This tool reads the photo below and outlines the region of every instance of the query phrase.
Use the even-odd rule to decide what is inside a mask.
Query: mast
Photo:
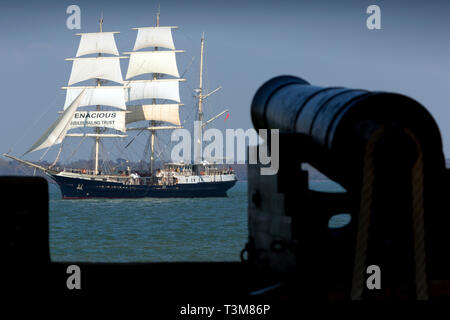
[[[153,177],[155,169],[154,167],[155,157],[154,159],[155,143],[156,130],[151,130],[150,133],[150,146],[151,150],[150,161],[150,172]],[[159,27],[160,25],[159,21],[160,17],[160,11],[159,8],[156,17],[156,27]],[[156,126],[156,122],[152,119],[149,123],[150,127],[154,127]],[[157,73],[153,73],[153,80],[157,80],[158,79],[158,75]],[[156,105],[156,100],[154,97],[151,104]],[[155,51],[158,51],[158,47],[155,46]]]
[[[205,126],[213,121],[222,115],[226,112],[228,112],[228,108],[212,118],[205,122],[203,122],[203,101],[208,97],[216,92],[222,88],[221,86],[210,92],[206,94],[203,94],[203,69],[204,51],[204,47],[205,37],[203,31],[201,41],[200,64],[199,82],[198,95],[198,122],[199,127],[193,129],[197,131],[199,136],[197,142],[197,148],[195,148],[197,152],[194,158],[194,162],[201,163],[203,162],[202,146],[203,142],[203,130]]]
[[[201,47],[200,62],[200,66],[199,85],[199,90],[198,113],[198,122],[199,120],[202,124],[203,117],[202,104],[203,99],[202,92],[202,85],[203,81],[202,80],[203,62],[204,42],[204,33],[202,34],[201,43]]]
[[[198,93],[198,120],[199,128],[197,128],[199,136],[196,142],[197,144],[197,153],[195,156],[195,161],[202,162],[202,156],[203,122],[203,104],[202,106],[203,100],[203,79],[202,75],[203,71],[203,63],[204,41],[204,33],[202,33],[201,43],[200,62],[199,84]]]
[[[205,33],[203,33],[202,36],[201,44],[200,49],[200,77],[198,89],[199,89],[198,102],[198,121],[200,121],[200,124],[203,125],[203,51],[205,40]]]
[[[64,59],[72,62],[72,68],[68,82],[68,86],[61,88],[67,91],[63,110],[60,116],[26,153],[50,147],[55,144],[60,144],[67,137],[95,137],[95,172],[98,173],[99,153],[100,138],[125,138],[127,134],[104,134],[102,128],[109,128],[126,133],[126,100],[124,94],[123,80],[120,65],[120,59],[125,57],[120,56],[113,36],[120,32],[103,32],[103,14],[99,22],[100,32],[86,33],[78,33],[77,36],[81,36],[77,52],[75,58]],[[88,80],[95,80],[96,86],[73,86],[74,84]],[[74,128],[90,129],[92,133],[67,133]],[[101,110],[101,106],[107,106],[123,110],[119,111],[113,110],[105,112]],[[102,86],[102,79],[117,83],[120,85]],[[85,110],[78,110],[79,107],[96,106],[95,111]],[[96,56],[84,57],[91,54]],[[113,56],[105,56],[106,53]],[[57,157],[58,159],[61,147]]]
[[[145,120],[148,123],[143,127],[128,127],[127,130],[149,131],[150,170],[153,176],[155,170],[155,145],[157,130],[168,130],[181,128],[181,123],[179,117],[179,105],[181,107],[179,91],[179,82],[186,80],[181,79],[178,70],[176,58],[176,54],[184,51],[175,49],[172,36],[172,29],[178,28],[173,26],[160,26],[160,13],[159,8],[156,17],[156,26],[148,27],[132,28],[138,31],[135,44],[132,52],[124,52],[129,55],[129,62],[126,76],[128,93],[127,101],[151,99],[151,104],[127,105],[126,124]],[[143,74],[152,74],[148,80],[127,80]],[[158,102],[157,99],[171,100],[177,103],[172,103]],[[141,49],[152,47],[154,50],[146,51],[138,51]],[[172,76],[172,78],[162,79],[161,74]],[[161,126],[165,122],[169,122],[175,126]]]
[[[97,127],[95,129],[97,135],[95,138],[95,161],[94,174],[98,174],[99,152],[99,148],[100,140],[99,133],[100,135],[100,129],[101,128]],[[99,24],[100,32],[102,32],[103,17],[101,17],[99,21]],[[99,78],[96,79],[97,84],[97,88],[101,86],[101,82]],[[97,105],[96,110],[99,111],[100,111],[100,105]],[[100,57],[101,56],[101,52],[97,55]]]

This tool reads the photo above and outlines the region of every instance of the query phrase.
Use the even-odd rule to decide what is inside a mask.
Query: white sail
[[[119,134],[105,134],[87,133],[68,133],[67,132],[66,137],[90,137],[109,138],[123,138],[127,137],[127,135]]]
[[[64,108],[65,110],[79,94],[84,88],[87,89],[80,103],[80,107],[84,106],[99,105],[104,105],[119,108],[126,111],[125,99],[124,94],[124,88],[120,86],[96,86],[98,87],[65,87],[66,91],[67,90]]]
[[[176,61],[175,51],[146,51],[144,52],[130,52],[130,59],[128,68],[126,78],[127,79],[134,77],[138,75],[149,73],[161,73],[171,75],[178,78],[179,74]]]
[[[47,130],[30,148],[24,155],[44,148],[50,147],[55,144],[58,144],[62,142],[69,127],[69,123],[76,111],[83,96],[85,91],[83,90],[73,102]]]
[[[69,130],[74,128],[87,127],[97,127],[110,128],[124,132],[126,132],[125,121],[125,111],[77,111],[73,116],[69,124]]]
[[[125,94],[125,98],[126,102],[135,100],[148,99],[166,99],[175,101],[180,103],[179,82],[185,79],[166,79],[164,80],[150,80],[132,81],[126,82]]]
[[[168,122],[176,125],[180,125],[179,112],[179,104],[155,104],[153,105],[145,105],[131,106],[127,106],[127,110],[131,112],[126,114],[126,124],[139,121],[146,120],[151,120]]]
[[[108,54],[119,55],[115,41],[114,34],[119,32],[98,32],[94,33],[84,33],[76,34],[81,36],[79,47],[76,56],[77,57],[84,55],[97,53]]]
[[[124,82],[123,81],[120,66],[120,57],[92,57],[87,58],[83,58],[65,59],[68,60],[73,60],[72,70],[68,84],[71,85],[78,82],[97,78],[109,80],[120,83]]]
[[[138,32],[136,40],[133,50],[135,51],[143,48],[152,47],[161,47],[174,50],[175,48],[173,40],[172,35],[171,29],[177,27],[145,27],[141,28],[132,28],[139,31]]]

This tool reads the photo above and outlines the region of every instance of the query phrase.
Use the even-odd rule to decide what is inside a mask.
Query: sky
[[[423,104],[433,115],[441,130],[446,158],[450,158],[450,44],[450,1],[367,1],[363,0],[273,1],[198,0],[120,1],[111,0],[85,1],[1,1],[0,20],[0,68],[2,75],[0,82],[2,116],[0,120],[0,151],[20,155],[27,150],[56,118],[64,103],[64,91],[59,88],[67,84],[72,64],[64,59],[75,56],[79,39],[77,32],[98,32],[98,19],[103,11],[104,31],[121,31],[116,37],[119,52],[131,51],[137,34],[133,27],[153,26],[159,4],[161,13],[161,25],[180,27],[174,33],[174,41],[177,48],[185,50],[178,58],[180,73],[185,72],[186,84],[182,86],[181,95],[185,104],[182,115],[190,114],[194,103],[192,90],[197,87],[200,38],[203,31],[206,36],[205,61],[206,92],[222,85],[222,90],[209,98],[205,107],[208,118],[226,108],[231,111],[228,120],[218,119],[214,125],[220,129],[231,128],[251,128],[250,105],[254,94],[261,84],[273,77],[285,74],[298,76],[315,85],[326,86],[338,86],[395,92],[407,95]],[[381,30],[369,30],[366,26],[367,6],[377,4],[381,9]],[[81,30],[70,30],[66,28],[67,6],[77,4],[81,10]],[[44,152],[38,151],[25,157],[36,161]],[[122,73],[125,74],[127,62],[122,60]],[[56,148],[47,154],[50,162]],[[195,62],[188,67],[193,57]]]

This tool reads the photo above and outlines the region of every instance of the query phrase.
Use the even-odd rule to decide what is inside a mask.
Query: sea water
[[[139,199],[106,199],[62,200],[58,185],[49,184],[50,202],[49,237],[51,257],[52,261],[102,262],[141,262],[182,261],[238,261],[240,253],[244,247],[248,236],[247,213],[247,182],[239,181],[228,193],[229,197],[220,198],[162,199],[151,198]],[[310,187],[317,190],[342,191],[339,186],[328,180],[312,181]],[[330,221],[329,227],[335,227],[347,223],[348,217],[342,215]]]

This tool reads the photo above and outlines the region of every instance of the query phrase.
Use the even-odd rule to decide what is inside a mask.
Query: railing
[[[99,180],[124,184],[125,185],[161,185],[165,186],[170,185],[174,185],[178,183],[178,181],[175,175],[180,176],[185,176],[187,177],[197,175],[191,170],[180,170],[172,169],[160,171],[156,176],[145,176],[133,177],[125,173],[115,174],[101,175],[101,170],[99,173],[95,174],[94,170],[70,168],[54,168],[62,172],[79,174],[95,180]],[[206,168],[206,171],[200,171],[199,176],[201,177],[206,175],[212,177],[211,181],[215,182],[222,181],[222,175],[226,175],[235,173],[232,169],[216,169]]]

